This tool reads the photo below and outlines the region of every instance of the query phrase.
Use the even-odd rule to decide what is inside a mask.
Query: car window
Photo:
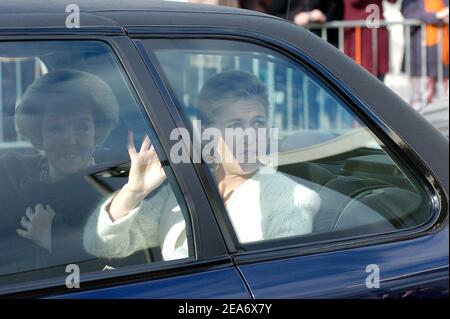
[[[209,163],[209,171],[217,186],[218,195],[227,212],[227,218],[240,248],[244,250],[283,244],[279,239],[291,238],[294,243],[388,233],[421,225],[431,218],[430,200],[416,177],[401,159],[397,158],[358,117],[349,105],[307,67],[273,50],[253,44],[237,41],[213,39],[142,40],[148,52],[159,68],[172,94],[173,99],[192,124],[192,136],[198,145],[204,162]],[[174,138],[183,138],[182,134],[174,134]]]
[[[0,42],[0,224],[0,287],[27,281],[67,276],[66,266],[73,263],[78,267],[81,275],[93,272],[193,257],[190,232],[190,222],[182,197],[169,166],[160,163],[160,146],[152,128],[148,126],[148,121],[122,68],[111,49],[104,43],[96,41],[28,41],[16,42]],[[151,186],[146,178],[149,172],[153,174]]]

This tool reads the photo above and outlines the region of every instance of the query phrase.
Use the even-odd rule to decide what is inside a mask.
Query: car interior
[[[96,165],[85,172],[88,183],[85,187],[90,187],[101,196],[108,196],[125,184],[128,176],[129,160],[127,149],[127,135],[131,129],[135,134],[135,140],[140,142],[143,138],[146,131],[140,112],[129,110],[136,110],[137,102],[129,89],[128,84],[123,78],[111,73],[115,72],[119,73],[116,62],[97,44],[85,41],[74,43],[66,42],[61,46],[61,42],[29,43],[26,47],[15,43],[2,43],[2,49],[0,55],[0,61],[19,64],[25,61],[35,60],[40,73],[62,69],[69,69],[85,71],[98,76],[104,80],[113,90],[120,106],[119,123],[112,131],[105,142],[98,148],[94,154]],[[94,258],[92,260],[76,261],[84,272],[107,270],[127,266],[149,263],[162,260],[160,247],[156,247],[143,251],[139,251],[126,258],[116,258],[112,259]],[[29,270],[17,273],[17,267],[4,256],[0,270],[0,283],[11,284],[32,279],[41,279],[54,276],[56,272],[64,274],[64,266],[55,265],[44,269]],[[17,135],[17,140],[0,141],[0,159],[5,155],[11,152],[27,155],[36,155],[41,153],[29,143]],[[14,115],[0,114],[0,119],[5,123],[14,123]],[[104,172],[114,172],[114,174],[106,176]],[[42,263],[36,261],[36,266]],[[14,223],[11,227],[18,227]]]
[[[195,98],[189,88],[198,81],[199,75],[195,67],[187,66],[182,78],[173,68],[174,64],[166,61],[171,60],[192,61],[205,67],[205,73],[217,74],[217,64],[211,63],[220,57],[221,65],[219,69],[230,67],[230,62],[240,58],[240,66],[246,71],[261,74],[262,82],[268,83],[267,72],[273,72],[275,81],[271,95],[277,104],[278,97],[285,105],[289,90],[297,93],[298,111],[304,111],[305,93],[311,101],[311,93],[316,93],[329,96],[336,106],[324,111],[345,113],[353,122],[344,132],[332,129],[326,130],[320,129],[320,118],[316,117],[307,129],[298,126],[294,129],[285,129],[287,120],[276,121],[278,115],[272,114],[275,126],[280,130],[279,151],[277,155],[278,169],[295,181],[317,191],[321,199],[321,208],[315,216],[313,234],[292,240],[293,243],[327,240],[328,239],[388,233],[418,226],[428,221],[431,216],[431,204],[426,191],[419,184],[410,170],[399,161],[389,149],[363,124],[358,121],[351,110],[344,110],[345,103],[339,102],[325,90],[308,70],[292,65],[272,52],[266,53],[262,48],[257,48],[259,54],[255,56],[252,48],[234,43],[229,45],[210,41],[210,44],[195,43],[201,50],[193,48],[189,45],[177,44],[174,49],[170,43],[155,43],[156,47],[161,47],[160,53],[155,49],[155,56],[160,62],[159,68],[164,71],[173,94],[177,99],[177,104],[191,119],[195,118]],[[270,241],[240,245],[242,251],[270,247]],[[290,89],[284,77],[290,68],[294,69],[293,81],[299,81],[298,88]],[[311,117],[320,112],[320,96],[310,106],[309,112]],[[310,88],[305,90],[302,75],[314,84]],[[285,107],[282,103],[272,108],[285,112]],[[185,92],[181,89],[183,76],[185,80]],[[274,247],[280,245],[279,240],[274,240]],[[222,47],[222,51],[216,51],[212,47]],[[270,64],[276,64],[275,68],[270,71]],[[292,120],[295,127],[296,120]]]
[[[348,148],[328,155],[330,147],[339,137],[333,134],[299,130],[298,134],[293,134],[284,139],[284,148],[280,153],[280,164],[277,169],[299,183],[305,184],[318,192],[321,199],[321,207],[315,218],[313,234],[327,234],[323,238],[335,238],[364,235],[386,233],[417,226],[427,221],[430,216],[431,207],[424,191],[413,184],[409,175],[391,160],[387,150],[380,147],[368,147],[366,143],[352,144]],[[124,81],[116,76],[107,76],[115,62],[87,42],[81,57],[78,50],[67,51],[67,47],[61,48],[53,44],[29,46],[24,52],[19,45],[11,43],[2,48],[1,57],[13,59],[26,58],[39,58],[48,70],[67,68],[86,71],[98,75],[112,87],[122,109],[129,110],[135,107],[136,103]],[[120,122],[96,156],[98,165],[93,176],[99,175],[96,190],[106,194],[126,183],[128,157],[126,149],[126,137],[129,129],[140,127],[139,132],[145,132],[141,117],[121,113]],[[117,268],[162,260],[160,248],[149,249],[125,258],[103,260],[99,263],[97,259],[83,262],[87,269],[104,270],[98,267],[110,267]],[[24,275],[40,279],[52,274],[52,268],[48,268],[16,275],[9,275],[4,278],[7,283],[24,280]],[[9,148],[5,142],[0,149],[0,157],[7,152],[15,151],[23,154],[37,152],[31,145],[14,143]],[[115,178],[103,178],[100,173],[116,169]],[[345,137],[339,141],[345,143]],[[137,135],[136,140],[143,137]],[[4,276],[0,275],[0,283]],[[242,250],[247,250],[243,245]]]
[[[400,172],[398,168],[384,152],[366,148],[313,162],[301,163],[280,166],[279,170],[285,173],[311,182],[322,187],[315,186],[319,191],[322,206],[315,218],[314,232],[331,232],[336,230],[357,229],[361,226],[373,225],[372,233],[384,233],[400,229],[413,227],[424,223],[429,217],[429,209],[423,196],[414,189],[407,177]],[[361,235],[369,233],[365,227]]]

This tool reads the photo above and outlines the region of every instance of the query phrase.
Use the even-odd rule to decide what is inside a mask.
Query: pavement
[[[449,98],[450,97],[447,96],[437,99],[432,103],[423,108],[419,111],[423,116],[437,128],[446,136],[449,137]]]
[[[448,91],[441,97],[436,99],[430,104],[420,109],[419,112],[421,114],[441,131],[444,135],[449,136],[449,96]],[[410,79],[405,74],[399,73],[395,74],[391,73],[386,75],[385,84],[389,87],[401,97],[408,102],[411,92]]]

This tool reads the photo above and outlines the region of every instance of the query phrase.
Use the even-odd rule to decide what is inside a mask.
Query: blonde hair
[[[214,122],[214,118],[220,117],[220,112],[224,111],[227,105],[231,105],[233,102],[244,99],[257,99],[264,107],[267,116],[269,111],[269,105],[267,89],[255,75],[246,72],[233,70],[220,73],[210,78],[203,87],[198,96],[197,110],[199,119],[209,125]]]

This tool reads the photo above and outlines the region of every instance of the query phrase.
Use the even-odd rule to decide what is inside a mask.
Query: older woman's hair
[[[198,97],[198,114],[200,119],[208,124],[213,123],[215,118],[219,117],[221,112],[227,109],[225,108],[232,103],[241,100],[255,99],[260,102],[265,109],[266,115],[268,115],[269,107],[267,88],[263,85],[257,77],[249,73],[241,71],[227,71],[218,74],[210,78],[203,87]]]
[[[36,80],[29,86],[17,108],[15,117],[17,130],[20,134],[31,142],[37,148],[42,149],[42,123],[45,113],[50,112],[70,112],[70,108],[79,107],[85,107],[92,112],[95,126],[95,137],[97,146],[102,144],[118,121],[119,115],[118,104],[114,94],[109,85],[100,78],[92,74],[86,72],[73,70],[58,70],[49,72]]]

